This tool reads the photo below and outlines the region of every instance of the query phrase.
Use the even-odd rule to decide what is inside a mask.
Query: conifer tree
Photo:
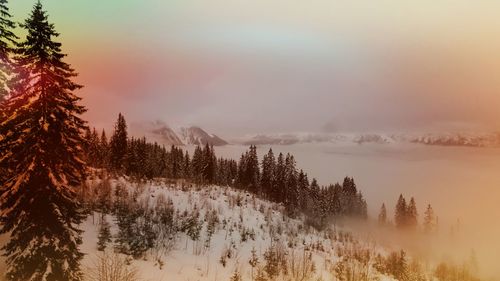
[[[270,149],[266,155],[264,155],[262,162],[262,173],[260,181],[260,185],[263,193],[268,196],[271,194],[275,175],[275,171],[276,161],[272,149]]]
[[[260,176],[260,172],[256,145],[255,147],[254,145],[250,147],[248,154],[246,166],[246,178],[248,181],[248,187],[250,191],[257,193],[259,193],[258,189],[260,185],[259,182]]]
[[[395,223],[398,228],[402,228],[406,226],[407,224],[407,206],[406,201],[402,194],[401,194],[396,205],[395,212]]]
[[[109,148],[108,139],[106,135],[106,132],[103,130],[101,134],[99,148],[99,167],[102,168],[107,168],[109,163]]]
[[[424,223],[423,221],[424,226],[424,230],[426,233],[430,233],[434,231],[436,227],[436,218],[432,207],[429,203],[424,214]]]
[[[112,242],[111,236],[110,225],[107,221],[104,215],[99,226],[98,240],[97,245],[97,250],[99,251],[103,251],[105,250],[108,243]]]
[[[288,153],[285,160],[285,205],[287,206],[289,213],[297,211],[299,196],[298,184],[297,177],[296,163],[294,157]]]
[[[408,208],[406,213],[407,215],[407,225],[412,228],[416,228],[418,223],[418,215],[416,203],[413,197],[412,197],[409,204],[407,208]]]
[[[299,207],[301,211],[305,211],[307,209],[308,197],[310,192],[309,189],[309,182],[306,172],[305,174],[303,170],[300,170],[297,181],[298,181],[299,199],[300,197],[299,203]]]
[[[127,143],[128,139],[127,126],[124,116],[120,113],[117,121],[115,125],[114,132],[111,138],[110,145],[110,160],[111,168],[116,171],[123,171],[124,165],[124,161],[126,157],[127,153]]]
[[[10,78],[13,74],[14,70],[13,64],[11,56],[14,51],[14,46],[18,37],[14,34],[13,30],[17,25],[12,21],[12,17],[9,11],[8,4],[8,0],[0,0],[0,104],[8,97],[10,90],[9,91]],[[0,119],[2,114],[3,110],[0,111]]]
[[[81,232],[77,227],[84,218],[80,204],[76,199],[76,190],[83,181],[85,168],[83,147],[83,134],[86,127],[85,123],[79,116],[85,112],[85,108],[77,104],[81,100],[73,92],[82,87],[71,80],[78,74],[62,59],[66,56],[61,52],[61,44],[53,40],[59,35],[48,21],[48,14],[43,10],[42,3],[38,2],[27,20],[21,25],[27,32],[27,38],[17,46],[16,66],[23,70],[16,75],[16,85],[10,97],[4,104],[3,108],[7,117],[0,126],[0,167],[8,167],[8,179],[0,188],[1,233],[10,233],[10,239],[3,248],[7,266],[6,279],[11,280],[49,280],[66,281],[81,280],[80,261],[83,256],[79,249],[81,242]]]
[[[278,156],[277,160],[274,180],[273,189],[274,198],[272,199],[278,202],[284,202],[285,200],[286,193],[285,178],[285,158],[284,156],[281,152]]]
[[[195,182],[200,183],[203,181],[202,170],[204,166],[203,156],[203,152],[200,146],[197,146],[194,151],[192,160],[191,165],[191,172],[192,176],[195,181]]]
[[[378,217],[378,221],[379,225],[383,226],[387,224],[387,212],[386,207],[384,202],[381,207],[381,209]]]

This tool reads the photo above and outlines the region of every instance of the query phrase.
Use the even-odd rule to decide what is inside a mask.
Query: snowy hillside
[[[136,210],[141,209],[150,214],[149,219],[137,219],[138,225],[146,225],[148,221],[155,221],[151,226],[159,235],[149,249],[134,258],[120,255],[130,263],[129,269],[137,269],[140,280],[229,280],[236,275],[242,278],[234,280],[266,280],[278,278],[282,280],[334,280],[334,276],[343,276],[347,274],[366,276],[367,280],[394,280],[377,272],[376,248],[368,242],[359,241],[349,232],[333,228],[318,232],[299,219],[293,219],[284,215],[280,205],[261,200],[248,193],[229,188],[213,186],[198,188],[182,182],[168,183],[161,181],[146,183],[132,183],[123,179],[110,181],[95,179],[88,182],[89,192],[96,194],[96,200],[90,205],[99,206],[106,204],[104,200],[109,195],[114,203],[126,201],[128,208]],[[95,273],[99,258],[103,253],[96,250],[102,225],[99,213],[95,212],[87,220],[83,227],[85,231],[83,250],[86,254],[84,264],[89,274]],[[111,224],[110,229],[114,242],[108,243],[105,251],[111,256],[115,249],[121,249],[119,244],[123,239],[116,214],[112,210],[104,219]],[[169,215],[168,224],[177,231],[165,231],[163,223],[157,221],[157,216],[166,210]],[[148,231],[139,232],[138,242],[147,240]],[[109,186],[114,192],[102,195]],[[116,193],[117,188],[123,191]]]

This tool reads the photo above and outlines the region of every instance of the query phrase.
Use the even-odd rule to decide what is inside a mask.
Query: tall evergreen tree
[[[9,94],[9,82],[10,78],[13,74],[14,69],[12,59],[11,61],[11,56],[14,50],[14,46],[18,38],[13,32],[13,30],[16,26],[9,11],[8,4],[8,0],[0,0],[0,104],[6,99]],[[0,110],[0,119],[3,111],[4,110]]]
[[[402,194],[401,194],[398,199],[395,210],[395,223],[398,228],[402,228],[406,226],[407,224],[407,206],[406,201]]]
[[[203,151],[200,146],[197,146],[194,151],[192,160],[191,165],[191,174],[195,182],[200,183],[204,180],[203,177],[202,171],[204,166]]]
[[[116,171],[123,171],[124,165],[124,161],[126,157],[127,153],[127,143],[128,139],[127,126],[124,116],[120,113],[117,121],[115,125],[114,132],[111,138],[110,145],[110,164],[112,169]]]
[[[285,157],[281,152],[278,156],[276,165],[274,181],[273,187],[274,193],[273,191],[274,196],[273,200],[277,201],[278,202],[284,202],[285,200],[286,192],[286,188],[285,181],[286,183],[285,166]]]
[[[259,189],[260,185],[259,181],[260,177],[260,171],[258,159],[256,146],[252,145],[247,153],[244,174],[244,187],[251,191],[255,193],[260,193],[258,189]]]
[[[66,56],[61,52],[61,44],[53,40],[59,35],[48,21],[48,14],[43,10],[42,3],[38,2],[27,20],[21,25],[27,32],[27,38],[18,45],[16,60],[17,66],[22,69],[22,75],[17,75],[16,87],[10,98],[3,105],[7,117],[0,126],[0,166],[8,168],[8,178],[0,189],[1,233],[10,233],[10,239],[3,248],[7,266],[6,279],[11,280],[81,280],[80,261],[83,256],[79,249],[81,242],[81,232],[77,227],[82,221],[84,217],[79,203],[76,199],[76,190],[84,178],[85,163],[82,161],[84,154],[82,147],[85,123],[79,116],[85,112],[85,108],[77,104],[81,100],[73,92],[82,87],[71,80],[78,74],[62,59]]]
[[[273,152],[271,148],[266,155],[264,155],[262,162],[262,172],[260,180],[260,184],[262,191],[266,196],[270,195],[272,191],[275,174],[276,160]]]
[[[296,163],[294,158],[291,154],[287,154],[285,161],[285,189],[286,187],[285,196],[285,205],[287,206],[289,213],[296,212],[297,210],[299,198],[299,194],[297,177],[298,176],[296,168]]]
[[[109,148],[108,139],[106,135],[106,132],[103,130],[101,134],[99,148],[99,167],[103,168],[107,168],[109,163]]]
[[[303,170],[300,170],[297,181],[298,181],[299,199],[299,207],[301,211],[305,211],[307,209],[308,197],[310,192],[309,189],[309,181],[306,173],[303,172]]]
[[[408,205],[406,215],[407,213],[407,219],[406,217],[407,223],[407,225],[412,228],[416,228],[418,224],[418,213],[416,203],[413,197],[410,199],[410,203]]]

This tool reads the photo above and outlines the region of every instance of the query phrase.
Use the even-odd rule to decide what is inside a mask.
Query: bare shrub
[[[138,274],[136,269],[129,265],[125,257],[115,253],[112,254],[108,253],[104,253],[99,255],[92,268],[89,268],[86,280],[91,281],[138,281],[139,279]]]

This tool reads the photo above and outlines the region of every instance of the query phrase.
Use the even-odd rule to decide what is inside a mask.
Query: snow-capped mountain
[[[220,146],[226,145],[229,143],[214,134],[210,134],[198,127],[193,126],[188,128],[180,128],[179,134],[184,143],[188,145],[205,145],[208,143],[209,145]]]
[[[207,144],[217,146],[221,146],[229,144],[226,141],[214,134],[210,134],[199,127],[194,126],[190,127],[183,127],[178,130],[174,130],[166,123],[162,121],[154,121],[150,122],[131,123],[131,132],[133,136],[140,137],[144,136],[149,140],[165,145],[174,145],[178,146],[185,145],[203,145]]]
[[[165,122],[157,120],[158,121],[135,123],[131,123],[131,133],[137,137],[145,136],[149,140],[150,140],[166,145],[183,145],[182,141],[171,127],[166,124]]]

